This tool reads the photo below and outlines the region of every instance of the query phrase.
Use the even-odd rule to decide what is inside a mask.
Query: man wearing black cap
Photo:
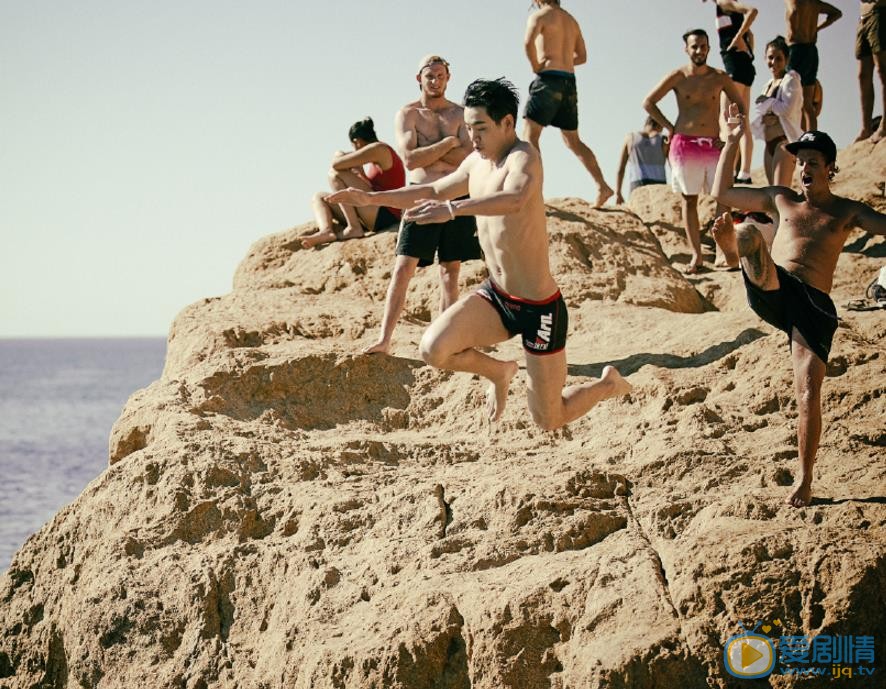
[[[751,211],[763,211],[780,219],[770,255],[759,231],[754,226],[736,227],[719,219],[713,230],[714,238],[729,259],[739,258],[750,307],[765,321],[788,334],[794,373],[794,385],[798,408],[798,448],[801,467],[799,484],[785,502],[795,507],[807,506],[811,500],[812,472],[821,432],[821,388],[833,336],[837,326],[836,308],[829,296],[838,258],[851,229],[857,227],[873,234],[886,235],[886,216],[863,203],[831,194],[830,181],[836,173],[836,146],[828,135],[820,131],[808,131],[786,148],[797,157],[802,191],[798,193],[787,187],[773,186],[759,188],[733,187],[732,174],[737,146],[746,123],[733,104],[730,108],[730,120],[739,123],[730,130],[717,167],[712,195],[722,204]]]

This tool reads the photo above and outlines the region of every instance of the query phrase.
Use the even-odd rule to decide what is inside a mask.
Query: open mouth
[[[812,183],[812,179],[811,175],[808,175],[804,174],[802,175],[801,176],[801,183],[805,186],[810,186]]]

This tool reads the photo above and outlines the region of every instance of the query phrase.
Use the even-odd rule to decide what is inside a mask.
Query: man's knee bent
[[[740,225],[735,230],[738,248],[741,255],[747,255],[760,249],[763,242],[763,238],[761,233],[758,228],[752,225]]]
[[[444,350],[440,339],[433,335],[430,331],[426,331],[421,340],[419,346],[419,351],[421,359],[427,364],[436,368],[443,368],[446,361],[449,357],[451,353]]]

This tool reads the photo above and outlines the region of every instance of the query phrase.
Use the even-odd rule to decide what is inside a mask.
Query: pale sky
[[[196,300],[229,292],[234,271],[255,239],[311,220],[309,198],[324,187],[332,152],[347,147],[350,124],[370,114],[382,141],[392,142],[394,112],[418,94],[414,68],[421,56],[434,51],[453,64],[448,97],[458,102],[471,79],[507,76],[521,89],[521,111],[532,76],[521,45],[530,1],[488,0],[327,0],[323,2],[203,0],[81,0],[77,2],[0,0],[0,336],[165,335],[177,312]],[[667,72],[687,61],[680,35],[689,28],[706,28],[714,44],[709,63],[719,68],[713,4],[695,0],[563,0],[582,26],[588,47],[588,63],[577,70],[580,134],[597,155],[612,186],[624,133],[643,125],[642,99]],[[829,131],[840,148],[849,144],[861,126],[853,45],[860,4],[854,0],[834,0],[845,16],[819,36],[825,102],[819,128]],[[546,196],[594,196],[593,182],[553,129],[542,135]],[[757,43],[755,96],[769,80],[762,47],[785,27],[782,0],[748,0],[761,11],[754,27]],[[663,111],[674,116],[673,95],[663,100]],[[762,144],[757,145],[753,167],[762,165]]]

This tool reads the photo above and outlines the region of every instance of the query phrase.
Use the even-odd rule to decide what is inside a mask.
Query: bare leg
[[[420,353],[423,360],[436,368],[479,374],[491,382],[487,392],[486,412],[490,421],[497,421],[504,410],[510,383],[518,369],[516,361],[501,361],[475,349],[488,346],[510,339],[510,335],[503,325],[497,311],[483,298],[476,294],[468,294],[434,320],[422,338],[420,346]]]
[[[880,79],[881,86],[882,108],[883,117],[877,130],[871,135],[871,142],[876,143],[886,138],[886,51],[881,51],[873,57]]]
[[[688,275],[697,273],[703,262],[701,250],[698,213],[697,205],[698,199],[698,195],[682,195],[682,214],[686,235],[692,254],[692,258],[689,265],[685,271]]]
[[[821,405],[821,388],[826,369],[825,363],[814,354],[808,344],[795,327],[792,333],[792,361],[793,365],[795,394],[798,406],[798,448],[800,464],[799,484],[785,502],[795,507],[809,506],[811,499],[811,485],[813,477],[813,467],[819,445],[822,424]]]
[[[450,261],[439,263],[440,291],[440,314],[444,311],[457,302],[459,294],[459,285],[460,261]]]
[[[796,162],[796,157],[785,149],[785,142],[783,141],[778,144],[772,161],[773,171],[773,180],[772,184],[780,186],[791,187],[792,185]]]
[[[611,365],[604,367],[601,378],[586,383],[565,387],[567,367],[565,349],[553,354],[543,355],[526,354],[526,364],[528,380],[528,396],[529,408],[535,423],[545,430],[553,430],[563,426],[583,416],[599,402],[613,397],[627,395],[633,388]]]
[[[871,124],[873,113],[873,106],[875,96],[873,82],[874,61],[872,56],[866,56],[858,59],[858,77],[860,93],[862,120],[862,127],[854,142],[857,142],[869,138],[873,132]]]
[[[727,256],[720,246],[715,241],[715,259],[714,266],[718,268],[726,268],[733,269],[738,267],[739,262],[737,257]],[[720,218],[725,214],[731,223],[730,208],[717,202],[715,214],[715,219]]]
[[[404,307],[408,285],[416,270],[419,259],[407,256],[397,255],[394,267],[388,287],[379,337],[375,343],[364,349],[362,353],[388,353],[390,349],[392,334]]]
[[[770,153],[770,149],[767,144],[764,149],[764,169],[767,179],[768,185],[775,185],[775,173],[774,156]]]
[[[345,221],[345,227],[342,233],[343,239],[348,239],[362,237],[364,233],[364,223],[367,228],[373,227],[379,208],[375,207],[358,208],[343,204],[338,204]],[[348,170],[337,170],[331,169],[329,175],[330,184],[333,190],[343,189],[351,187],[367,190],[371,188],[362,177]]]
[[[802,86],[803,96],[803,116],[802,118],[804,131],[817,129],[817,118],[814,107],[814,98],[815,86]]]
[[[607,184],[593,152],[579,137],[577,130],[561,130],[564,141],[571,152],[577,156],[594,180],[598,187],[598,194],[593,207],[597,208],[602,207],[615,191]]]
[[[310,248],[318,245],[336,241],[337,238],[334,230],[335,220],[343,220],[343,217],[335,218],[338,208],[334,208],[324,200],[326,195],[324,192],[317,192],[312,199],[312,207],[319,230],[318,232],[302,239],[300,244],[305,248]]]
[[[544,127],[540,124],[528,118],[524,118],[524,123],[523,138],[530,143],[540,152],[540,137]]]

